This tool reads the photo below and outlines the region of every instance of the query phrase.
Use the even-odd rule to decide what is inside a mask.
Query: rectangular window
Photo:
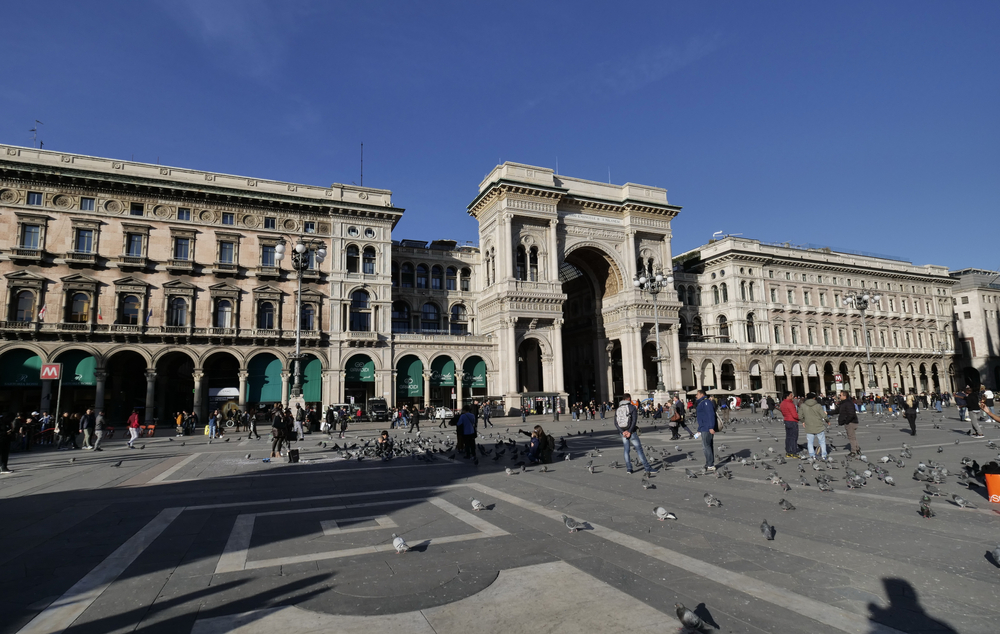
[[[793,291],[788,289],[787,294],[787,303],[789,304],[793,304],[794,296]]]
[[[895,304],[894,299],[890,298],[888,301],[889,311],[894,312],[895,310]]]
[[[95,205],[95,199],[91,198],[83,197],[80,201],[80,210],[85,211],[94,211]]]
[[[823,282],[823,278],[822,275],[818,275],[817,278],[817,283],[821,283]]]
[[[926,314],[932,314],[932,306],[931,302],[927,301],[926,303],[925,301],[925,310]]]
[[[840,307],[841,305],[840,300],[840,296],[839,294],[835,294],[835,305],[836,307]]]
[[[830,346],[830,330],[825,328],[823,331],[824,345]]]
[[[838,330],[838,335],[839,345],[844,347],[845,343],[844,330]]]
[[[776,303],[777,301],[777,290],[772,288],[771,290],[770,288],[770,301]]]
[[[852,333],[854,346],[858,346],[859,344],[859,334],[857,330],[853,330]]]
[[[773,270],[769,270],[768,273],[768,277],[771,279],[775,278],[774,277],[774,272]]]
[[[804,299],[804,304],[808,306],[811,305],[810,291],[804,291],[803,295]]]
[[[142,257],[142,248],[143,236],[140,234],[128,234],[127,239],[127,246],[126,255],[134,257]]]
[[[235,249],[235,243],[231,242],[220,242],[219,247],[219,259],[220,263],[230,264],[234,263]]]
[[[38,192],[28,192],[27,199],[27,204],[34,206],[41,206],[43,203],[43,198],[42,193]]]
[[[22,225],[22,233],[21,248],[36,249],[40,248],[40,233],[41,227],[38,225]]]
[[[261,250],[261,266],[268,267],[275,267],[275,246],[271,245],[264,245]]]
[[[276,229],[276,217],[264,217],[264,229],[269,229],[271,230]]]
[[[188,260],[190,256],[190,238],[176,238],[174,246],[174,259],[179,260]]]
[[[81,253],[92,253],[94,232],[90,229],[76,229],[76,238],[74,247],[76,252]]]
[[[791,329],[791,342],[794,346],[798,344],[798,328],[793,326]]]
[[[969,311],[967,311],[963,313],[963,318],[966,319],[971,319],[971,312]]]
[[[779,326],[775,326],[774,329],[774,343],[777,344],[781,344],[781,327]]]
[[[304,224],[304,233],[316,233],[316,223],[313,221],[305,221]]]
[[[471,289],[471,281],[469,276],[463,274],[461,278],[461,291],[465,292],[469,292]]]
[[[792,279],[790,271],[785,273],[785,278],[786,280],[790,280]]]
[[[807,328],[808,345],[813,345],[814,343],[814,333],[812,328]]]
[[[235,224],[235,214],[231,212],[222,212],[222,224],[231,226]]]
[[[852,286],[852,282],[851,279],[848,278],[846,282],[846,283],[848,287]]]
[[[825,306],[827,305],[826,300],[826,293],[822,292],[819,295],[820,306],[826,307]]]
[[[969,302],[969,298],[968,296],[965,296],[961,297],[961,303],[964,304],[968,304]]]
[[[189,208],[178,208],[177,216],[178,220],[186,221],[190,221],[191,217],[191,212]]]
[[[130,216],[144,216],[144,205],[141,203],[130,203]]]
[[[432,290],[441,290],[442,284],[442,279],[436,275],[432,275],[431,280],[431,286]]]
[[[906,300],[902,299],[900,303],[901,305],[901,312],[907,312],[907,307]]]

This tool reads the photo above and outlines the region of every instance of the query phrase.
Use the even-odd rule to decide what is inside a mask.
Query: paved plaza
[[[663,467],[643,489],[641,471],[628,476],[611,420],[551,422],[551,417],[497,418],[478,440],[491,453],[474,466],[451,451],[383,461],[347,459],[333,445],[345,441],[313,433],[300,443],[301,463],[266,462],[268,440],[148,437],[144,449],[129,450],[120,437],[107,442],[105,452],[37,450],[11,455],[12,474],[0,477],[0,499],[6,540],[0,559],[0,633],[221,632],[412,632],[473,634],[483,632],[677,632],[674,603],[683,603],[704,619],[706,632],[934,632],[997,633],[1000,620],[1000,565],[990,552],[1000,543],[1000,519],[981,488],[969,490],[956,479],[963,456],[983,463],[997,458],[998,450],[970,437],[953,407],[943,415],[922,411],[914,439],[902,419],[863,417],[858,440],[871,463],[910,444],[914,456],[901,467],[888,465],[895,487],[873,478],[858,491],[846,487],[843,467],[827,470],[834,491],[821,493],[808,463],[802,487],[797,461],[774,462],[783,445],[783,426],[745,413],[715,440],[719,459],[730,456],[731,479],[685,473],[703,466],[698,440],[671,441],[664,427],[645,420],[641,436],[647,455]],[[570,458],[520,472],[511,447],[496,461],[497,438],[525,443],[517,431],[538,423],[567,442]],[[931,504],[936,516],[926,520],[917,513],[924,485],[911,478],[917,464],[934,460],[952,471]],[[347,443],[364,445],[377,431],[372,425],[350,430]],[[846,459],[846,439],[832,426],[835,461]],[[585,523],[584,530],[569,532],[562,522],[563,514]],[[658,521],[652,510],[659,505],[676,514],[677,520]],[[774,541],[765,540],[759,527],[764,518],[775,527]],[[767,480],[775,471],[792,487],[787,493]],[[423,439],[454,437],[426,424]],[[739,463],[764,455],[774,470]],[[403,537],[412,550],[396,554],[392,534]],[[962,509],[949,500],[956,492],[977,506]],[[1000,442],[1000,430],[990,421],[986,438]],[[705,492],[722,500],[720,508],[705,505]],[[797,508],[787,512],[778,507],[783,497]],[[473,512],[473,496],[488,506]]]

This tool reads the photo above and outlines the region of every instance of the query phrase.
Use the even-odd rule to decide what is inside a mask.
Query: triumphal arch
[[[551,169],[507,162],[494,168],[480,184],[479,194],[467,209],[479,223],[483,286],[478,308],[482,331],[496,337],[500,372],[495,388],[513,405],[523,393],[558,393],[570,403],[616,398],[625,392],[662,401],[667,395],[654,393],[659,363],[667,390],[681,390],[678,330],[679,303],[671,285],[657,296],[661,357],[656,354],[653,297],[634,288],[633,279],[639,271],[662,269],[667,276],[671,270],[671,221],[681,209],[668,203],[666,189],[630,183],[620,186],[558,175]]]

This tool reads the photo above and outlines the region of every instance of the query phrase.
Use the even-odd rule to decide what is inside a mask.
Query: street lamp
[[[876,383],[874,379],[874,365],[871,357],[865,316],[865,312],[869,307],[871,301],[875,302],[879,302],[881,298],[879,294],[871,295],[864,293],[853,292],[845,297],[845,302],[852,305],[860,311],[862,323],[862,336],[865,346],[868,370],[868,386],[871,390],[876,387]]]
[[[322,240],[304,240],[300,236],[292,249],[291,258],[292,267],[297,273],[296,326],[294,363],[293,372],[293,384],[291,390],[291,398],[300,399],[302,395],[301,340],[301,309],[302,305],[301,292],[304,272],[310,268],[310,252],[314,252],[315,262],[322,263],[328,253]],[[279,262],[284,259],[286,249],[284,237],[275,245],[275,259]]]
[[[673,289],[674,278],[668,275],[664,277],[662,269],[657,268],[654,273],[651,269],[641,271],[633,278],[633,285],[636,289],[648,293],[652,296],[654,309],[654,323],[656,347],[656,358],[657,380],[656,391],[663,394],[666,390],[663,380],[661,346],[659,336],[657,295],[664,289]]]

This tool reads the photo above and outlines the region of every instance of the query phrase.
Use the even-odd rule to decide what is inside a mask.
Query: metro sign
[[[40,372],[40,380],[59,380],[61,373],[61,363],[57,363],[53,364],[42,364]]]

